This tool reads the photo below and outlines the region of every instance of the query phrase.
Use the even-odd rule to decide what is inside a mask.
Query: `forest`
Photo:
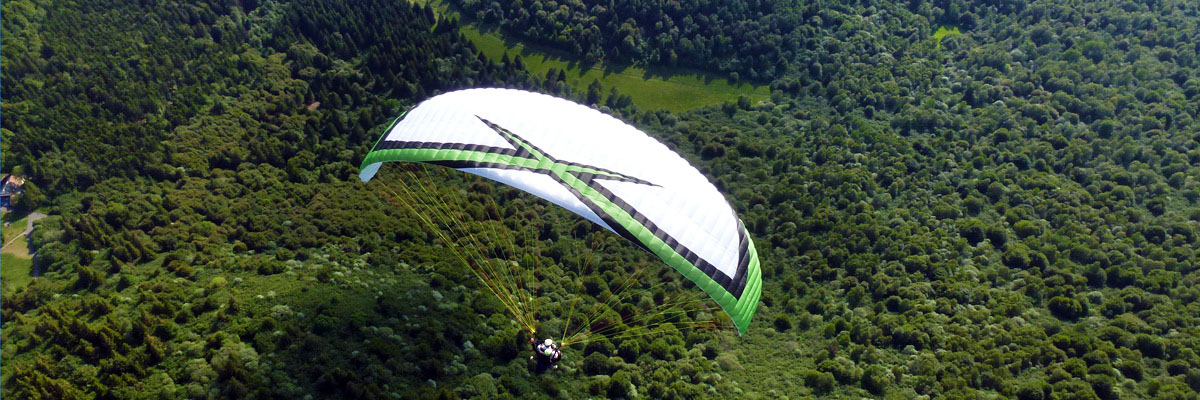
[[[0,167],[33,181],[38,201],[18,206],[44,211],[28,242],[39,276],[0,293],[0,396],[20,399],[329,398],[839,398],[1200,399],[1200,60],[1200,3],[1183,0],[1082,0],[819,1],[802,4],[760,1],[447,1],[464,19],[438,14],[430,5],[391,0],[220,0],[151,2],[11,0],[0,4]],[[686,322],[713,317],[699,309],[636,337],[602,338],[566,348],[562,369],[541,375],[529,371],[527,335],[433,233],[377,184],[358,181],[358,163],[396,116],[432,95],[475,86],[519,88],[572,99],[633,124],[684,156],[724,193],[752,235],[762,261],[763,297],[749,331],[685,328]],[[661,279],[629,290],[644,303],[697,290],[636,246],[542,200],[479,178],[431,168],[438,195],[463,201],[471,229],[497,226],[520,247],[510,256],[558,279],[534,295],[559,307],[574,295],[593,303],[616,290],[616,277],[639,272]],[[583,63],[607,61],[702,69],[771,85],[770,99],[733,101],[681,112],[637,108],[617,86],[575,91],[556,74],[531,74],[519,58],[489,59],[458,31],[464,23],[493,24],[505,33],[574,55]]]

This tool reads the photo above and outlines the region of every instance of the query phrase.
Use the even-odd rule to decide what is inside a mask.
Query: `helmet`
[[[548,338],[544,341],[544,344],[547,346],[551,346],[554,344],[552,339]]]

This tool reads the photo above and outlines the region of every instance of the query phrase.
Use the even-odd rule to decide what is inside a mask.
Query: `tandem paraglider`
[[[548,95],[509,89],[469,89],[442,94],[424,101],[396,119],[365,157],[358,174],[363,182],[371,181],[386,162],[404,162],[408,165],[434,165],[473,174],[528,192],[574,213],[648,251],[704,291],[729,317],[722,323],[732,325],[740,335],[748,330],[761,294],[761,275],[758,254],[746,228],[718,189],[682,157],[643,132],[595,109]],[[404,165],[395,174],[409,173],[413,178],[396,190],[382,185],[431,228],[442,230],[437,235],[498,299],[531,339],[539,333],[539,275],[529,270],[537,267],[503,259],[517,254],[490,256],[479,250],[490,246],[477,232],[461,232],[461,211],[445,201],[428,201],[420,194],[433,189],[432,174],[418,176]],[[599,335],[633,335],[641,333],[626,330],[639,313],[572,311],[554,315],[567,320],[554,328],[562,334],[557,343],[549,339],[534,348],[540,369],[555,367],[562,347]],[[623,278],[629,282],[614,282],[613,298],[634,280],[663,278],[635,273]],[[663,308],[677,303],[658,299]]]

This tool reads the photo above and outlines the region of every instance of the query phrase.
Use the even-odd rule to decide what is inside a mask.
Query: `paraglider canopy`
[[[610,116],[571,101],[536,93],[505,89],[470,89],[443,94],[429,99],[397,119],[362,163],[359,176],[366,183],[377,173],[384,161],[420,162],[454,168],[519,188],[571,211],[627,239],[649,251],[702,288],[729,314],[740,334],[746,332],[761,294],[761,276],[757,252],[744,225],[715,186],[679,155],[641,131]]]

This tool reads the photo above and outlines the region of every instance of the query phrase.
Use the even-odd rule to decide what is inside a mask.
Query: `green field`
[[[7,212],[0,219],[4,223],[12,222],[11,225],[3,227],[5,246],[0,254],[0,286],[5,293],[11,290],[21,288],[29,284],[32,279],[31,273],[32,261],[29,253],[28,240],[20,236],[24,231],[29,223],[28,212]]]
[[[32,260],[18,257],[7,253],[0,254],[0,288],[5,294],[11,290],[23,288],[31,282],[33,278],[31,275],[32,264]]]
[[[491,60],[499,60],[507,53],[511,60],[519,54],[527,70],[542,77],[551,69],[566,71],[567,83],[578,92],[586,93],[590,82],[597,81],[607,90],[614,87],[621,93],[629,95],[636,106],[645,110],[663,109],[678,112],[730,101],[736,101],[739,96],[746,96],[755,101],[767,99],[770,93],[769,86],[730,82],[725,76],[704,71],[682,68],[623,66],[598,64],[583,65],[572,57],[552,50],[520,42],[504,36],[496,30],[482,30],[464,20],[460,32]],[[444,3],[433,1],[434,9],[443,14],[452,13]],[[427,1],[417,0],[420,5]]]
[[[652,67],[648,69],[634,66],[616,67],[600,65],[585,66],[566,57],[556,55],[551,51],[536,48],[501,36],[498,32],[484,32],[471,25],[464,25],[460,31],[490,59],[499,60],[506,54],[511,59],[520,54],[526,69],[542,77],[552,68],[566,71],[567,81],[577,91],[586,93],[588,85],[593,81],[599,81],[605,88],[616,87],[621,93],[629,95],[638,107],[649,110],[664,109],[677,112],[734,100],[743,95],[757,101],[769,97],[769,88],[764,85],[757,86],[746,83],[731,83],[725,78],[701,71],[678,68]]]
[[[9,212],[11,213],[5,213],[3,218],[0,219],[4,223],[12,222],[12,225],[2,227],[4,241],[6,242],[21,234],[27,226],[29,220],[25,218],[26,213],[17,214]]]

